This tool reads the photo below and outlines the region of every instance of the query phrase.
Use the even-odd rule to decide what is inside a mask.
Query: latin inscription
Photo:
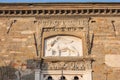
[[[87,20],[82,19],[84,20],[63,20],[65,19],[61,20],[55,20],[51,19],[53,20],[44,20],[40,21],[40,25],[42,25],[44,27],[84,27],[88,24]]]

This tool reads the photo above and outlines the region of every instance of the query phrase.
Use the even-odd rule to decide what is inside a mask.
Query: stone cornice
[[[28,9],[30,10],[14,10],[10,9],[12,10],[0,10],[0,16],[32,16],[47,15],[86,15],[90,16],[88,15],[93,16],[91,15],[96,16],[105,15],[109,15],[112,16],[110,15],[116,16],[120,15],[120,9],[41,9],[37,10],[39,9],[33,10]]]
[[[72,6],[70,5],[77,6],[84,6],[88,5],[89,6],[93,5],[100,6],[100,5],[105,6],[113,6],[113,8],[115,4],[115,6],[119,6],[120,4],[120,2],[52,2],[54,3],[49,2],[47,3],[0,3],[0,7],[1,5],[4,6]]]
[[[44,16],[49,15],[83,15],[88,16],[86,15],[91,16],[116,16],[120,15],[120,3],[0,3],[0,16],[33,16],[46,15]]]

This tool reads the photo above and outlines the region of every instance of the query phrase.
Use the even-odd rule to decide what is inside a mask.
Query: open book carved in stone
[[[71,36],[54,36],[56,37],[51,37],[46,39],[45,42],[45,56],[82,56],[83,55],[82,46],[82,40],[79,38]]]

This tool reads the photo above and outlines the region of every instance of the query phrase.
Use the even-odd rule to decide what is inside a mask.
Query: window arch
[[[53,80],[51,76],[48,76],[47,80]]]
[[[79,80],[79,78],[80,77],[76,76],[75,75],[74,80]]]
[[[61,76],[60,79],[61,80],[66,80],[65,76]]]

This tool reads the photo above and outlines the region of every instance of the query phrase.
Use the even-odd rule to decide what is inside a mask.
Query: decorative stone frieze
[[[44,62],[42,65],[42,70],[63,70],[61,69],[66,70],[89,70],[87,69],[91,70],[91,65],[90,61],[77,61],[79,62],[75,61],[77,62]]]

